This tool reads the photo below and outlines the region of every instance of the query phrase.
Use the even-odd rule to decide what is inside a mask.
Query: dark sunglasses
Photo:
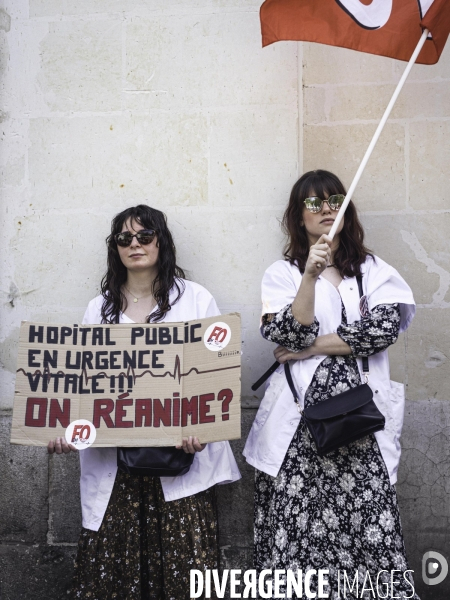
[[[126,247],[130,246],[134,237],[136,237],[137,242],[142,245],[147,245],[153,242],[156,235],[156,231],[151,229],[140,230],[137,234],[132,234],[128,231],[119,233],[114,236],[115,241],[117,245],[122,247]]]
[[[321,211],[323,206],[323,203],[326,202],[331,210],[338,211],[342,205],[346,197],[342,194],[330,195],[325,201],[317,197],[310,197],[305,199],[304,203],[307,210],[313,213],[317,213]]]

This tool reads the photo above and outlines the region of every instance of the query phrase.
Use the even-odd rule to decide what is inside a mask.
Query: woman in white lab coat
[[[117,470],[117,448],[89,448],[80,453],[81,476],[80,480],[83,527],[79,541],[71,599],[181,600],[189,598],[189,569],[218,568],[217,518],[214,485],[232,482],[241,477],[228,442],[203,444],[196,437],[183,440],[183,450],[196,456],[187,474],[171,477],[134,476]],[[83,320],[85,324],[111,323],[178,322],[220,315],[215,300],[205,288],[184,278],[183,271],[177,266],[175,247],[163,213],[146,205],[138,205],[120,213],[112,220],[111,235],[107,238],[108,256],[107,271],[102,281],[101,295],[89,303]],[[72,451],[63,438],[49,442],[48,453],[66,453]]]
[[[369,382],[377,405],[386,418],[386,428],[321,457],[298,411],[281,364],[271,377],[244,449],[246,460],[256,468],[255,511],[255,565],[257,569],[328,570],[332,599],[341,595],[344,572],[353,581],[358,572],[361,590],[363,580],[386,584],[395,569],[398,581],[386,596],[385,587],[379,587],[381,597],[413,597],[406,559],[395,488],[400,451],[399,441],[403,419],[404,401],[403,386],[390,381],[387,349],[409,325],[415,313],[414,300],[410,289],[396,270],[374,255],[364,245],[364,232],[351,202],[332,242],[328,234],[347,192],[333,173],[319,170],[306,173],[294,185],[283,222],[288,238],[284,259],[273,263],[264,274],[262,285],[263,310],[261,332],[266,339],[278,344],[274,354],[279,363],[289,362],[301,408],[313,405],[361,384],[362,357],[369,357]],[[361,274],[365,301],[360,302],[357,278]]]

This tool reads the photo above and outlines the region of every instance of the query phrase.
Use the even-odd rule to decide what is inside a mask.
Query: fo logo
[[[94,443],[96,436],[96,427],[89,421],[84,419],[80,419],[70,423],[65,432],[65,438],[68,443],[73,445],[79,450],[85,449]]]
[[[231,331],[229,325],[223,322],[215,322],[206,329],[204,336],[204,343],[207,349],[213,351],[217,351],[221,350],[227,346],[231,338]]]
[[[423,555],[422,564],[422,573],[423,581],[428,585],[436,585],[444,581],[448,573],[448,563],[444,556],[438,552],[432,551],[428,551]]]

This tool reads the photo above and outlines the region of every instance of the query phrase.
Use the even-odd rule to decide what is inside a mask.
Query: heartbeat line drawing
[[[147,374],[154,378],[164,378],[168,376],[173,378],[174,380],[178,379],[179,384],[182,378],[188,376],[193,372],[199,375],[203,374],[240,368],[240,365],[204,370],[200,370],[196,367],[192,367],[185,373],[181,373],[181,363],[178,353],[175,358],[173,371],[168,370],[160,374],[148,369],[137,375],[134,368],[130,365],[125,372],[116,373],[108,375],[105,371],[101,371],[92,376],[88,376],[86,368],[81,369],[81,375],[84,379],[86,385],[93,378],[102,376],[105,378],[117,377],[118,378],[123,377],[130,378],[134,385],[137,379],[143,377]],[[22,372],[25,377],[31,378],[39,376],[46,377],[49,383],[52,377],[64,377],[67,375],[77,375],[77,373],[67,373],[63,371],[58,371],[53,374],[47,366],[43,371],[38,369],[32,373],[26,372],[23,368],[17,369],[17,373]]]

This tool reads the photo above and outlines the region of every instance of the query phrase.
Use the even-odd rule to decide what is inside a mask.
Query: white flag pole
[[[337,229],[344,215],[346,209],[352,197],[354,191],[365,168],[375,146],[386,122],[411,69],[417,58],[427,38],[429,31],[425,28],[421,37],[411,57],[388,105],[365,154],[350,186],[343,204],[339,211],[331,229],[328,235],[333,239]]]

